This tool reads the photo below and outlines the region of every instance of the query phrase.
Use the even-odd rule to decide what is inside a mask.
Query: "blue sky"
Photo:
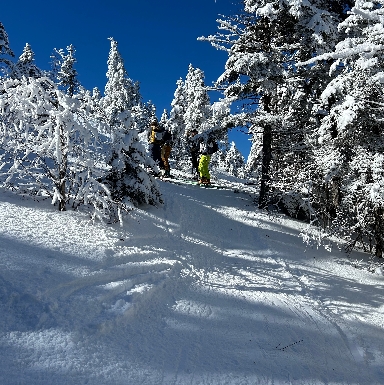
[[[54,48],[65,48],[71,44],[75,45],[79,80],[85,88],[91,89],[97,86],[103,92],[106,81],[107,61],[110,45],[108,37],[112,37],[116,40],[130,78],[140,82],[143,101],[151,100],[156,106],[158,118],[166,107],[169,111],[178,78],[185,78],[190,63],[204,71],[207,85],[215,81],[223,71],[227,54],[212,47],[208,42],[196,41],[198,37],[216,33],[218,25],[216,21],[220,14],[229,15],[237,13],[241,7],[239,0],[195,0],[191,1],[175,0],[96,0],[92,1],[68,0],[64,2],[19,0],[15,3],[7,1],[2,3],[0,18],[8,34],[11,47],[17,58],[21,53],[26,43],[30,44],[35,54],[36,63],[40,68],[49,69],[50,56]],[[235,141],[244,156],[248,156],[250,144],[246,135],[232,132],[230,139]]]

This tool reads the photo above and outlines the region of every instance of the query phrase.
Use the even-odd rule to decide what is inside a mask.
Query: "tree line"
[[[146,150],[139,137],[139,131],[148,119],[154,115],[154,106],[142,102],[138,84],[129,79],[115,40],[111,38],[111,46],[108,59],[107,81],[103,97],[96,87],[91,93],[79,84],[75,67],[75,48],[71,45],[65,49],[55,49],[52,55],[52,68],[48,71],[41,70],[35,65],[33,51],[27,43],[20,57],[15,61],[4,26],[0,23],[0,132],[1,177],[3,185],[21,193],[50,198],[61,212],[69,207],[90,209],[92,217],[113,222],[122,220],[123,215],[139,204],[160,204],[162,200],[158,184],[150,171],[157,170],[157,165],[146,155]]]
[[[248,162],[259,175],[260,195],[257,203],[261,209],[275,205],[290,215],[305,219],[318,229],[324,229],[328,234],[341,236],[346,242],[347,249],[360,248],[382,258],[384,248],[383,109],[383,73],[384,1],[317,0],[305,1],[291,1],[245,0],[242,14],[219,19],[219,33],[199,39],[209,42],[215,47],[229,52],[225,68],[216,85],[223,87],[226,99],[244,102],[242,110],[233,116],[233,124],[247,126],[253,137],[253,147]],[[311,235],[318,237],[318,232]]]
[[[348,251],[358,247],[381,258],[384,250],[383,107],[383,47],[384,1],[336,0],[244,0],[239,14],[221,17],[217,34],[198,38],[229,54],[222,74],[216,82],[215,89],[222,91],[222,99],[212,104],[203,71],[190,65],[186,78],[178,80],[170,111],[165,111],[159,121],[174,133],[175,166],[186,171],[188,167],[186,136],[191,129],[196,129],[202,134],[214,134],[223,147],[215,160],[247,181],[251,179],[259,185],[258,207],[262,209],[279,209],[291,216],[308,221],[313,231],[306,236],[320,242],[321,233],[343,237]],[[68,206],[91,205],[96,216],[111,215],[120,219],[121,213],[140,203],[160,204],[162,199],[158,186],[150,173],[157,168],[146,154],[146,126],[157,110],[153,104],[142,102],[138,84],[129,79],[115,41],[111,38],[111,49],[108,60],[108,80],[103,97],[98,89],[88,92],[76,82],[74,50],[72,46],[54,52],[54,68],[47,73],[34,66],[32,50],[28,45],[15,63],[4,28],[1,24],[0,32],[1,76],[0,80],[1,158],[4,184],[12,188],[50,196],[63,209]],[[228,144],[228,131],[235,127],[245,127],[252,138],[252,147],[246,165],[234,147]]]

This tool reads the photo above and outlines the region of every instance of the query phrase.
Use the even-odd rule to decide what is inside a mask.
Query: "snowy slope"
[[[136,210],[123,228],[89,223],[85,214],[70,212],[59,213],[47,203],[18,198],[2,190],[0,201],[0,384],[103,384],[154,384],[243,384],[384,384],[384,279],[382,275],[369,273],[355,266],[354,259],[365,257],[355,253],[350,259],[336,249],[330,253],[322,249],[305,248],[299,234],[304,225],[296,221],[257,211],[249,194],[159,182],[165,198],[164,207]]]

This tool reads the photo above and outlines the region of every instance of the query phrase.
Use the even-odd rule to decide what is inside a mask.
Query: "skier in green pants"
[[[203,154],[200,156],[199,165],[198,167],[200,176],[199,184],[210,184],[210,180],[209,165],[211,157],[211,156],[207,154]]]
[[[218,150],[217,144],[213,139],[209,138],[206,140],[200,142],[200,154],[201,154],[198,167],[200,176],[199,184],[210,185],[210,180],[209,165],[212,154]]]

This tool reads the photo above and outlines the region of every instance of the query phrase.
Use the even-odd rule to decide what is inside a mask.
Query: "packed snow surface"
[[[303,384],[384,384],[384,279],[379,270],[371,274],[364,268],[366,256],[356,253],[348,257],[334,246],[331,251],[306,246],[299,235],[306,224],[278,215],[271,215],[254,207],[252,193],[232,189],[205,189],[190,185],[176,184],[159,181],[165,202],[163,206],[138,209],[120,225],[91,224],[86,214],[70,211],[60,213],[47,202],[18,197],[2,190],[0,200],[0,384],[146,385]]]

